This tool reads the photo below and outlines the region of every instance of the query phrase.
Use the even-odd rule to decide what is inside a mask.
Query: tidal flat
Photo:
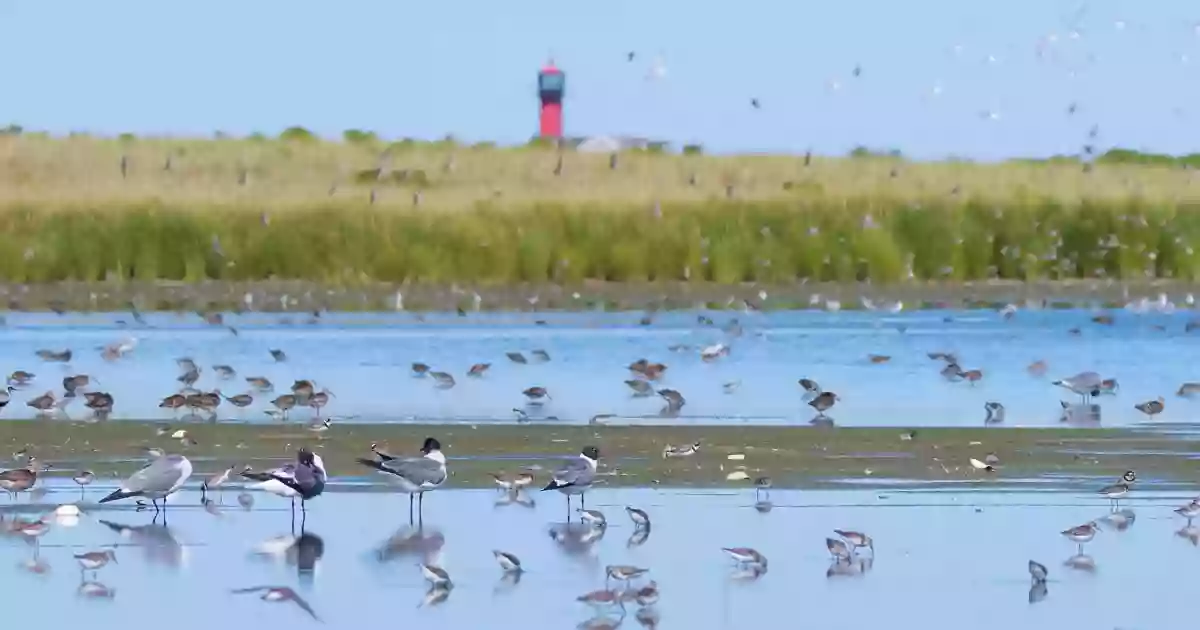
[[[50,467],[46,476],[67,478],[84,467],[105,478],[125,476],[145,464],[147,447],[183,453],[195,462],[198,473],[245,465],[260,469],[291,460],[299,447],[307,444],[323,456],[332,479],[359,486],[377,479],[354,458],[371,456],[371,444],[396,455],[416,455],[424,437],[438,437],[448,457],[453,488],[495,487],[494,474],[511,475],[525,470],[544,480],[563,458],[593,444],[601,450],[601,484],[610,487],[706,487],[751,488],[755,478],[768,475],[776,488],[807,488],[852,483],[973,483],[1001,485],[1040,479],[1046,487],[1094,483],[1096,478],[1118,477],[1125,469],[1135,469],[1140,478],[1167,484],[1193,482],[1195,459],[1200,456],[1200,428],[1185,426],[1135,429],[849,428],[723,426],[617,426],[401,424],[338,424],[316,435],[303,425],[222,424],[125,421],[83,423],[38,420],[0,422],[0,447],[8,454],[31,455]],[[698,443],[698,453],[685,457],[663,457],[664,446]],[[989,455],[998,458],[993,470],[976,469],[970,460],[989,461]],[[182,429],[186,438],[171,437]]]

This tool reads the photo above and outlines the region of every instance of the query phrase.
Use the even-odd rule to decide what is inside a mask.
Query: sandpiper
[[[578,510],[580,515],[580,519],[583,524],[596,528],[602,528],[607,527],[607,520],[603,513],[598,510],[581,509]]]
[[[81,494],[81,500],[84,495],[84,487],[92,483],[95,478],[95,474],[89,470],[84,470],[76,473],[71,479],[80,486]]]
[[[410,365],[414,377],[424,377],[430,370],[430,366],[424,363],[420,362],[414,362]]]
[[[859,548],[867,548],[873,553],[873,541],[871,537],[861,532],[845,530],[834,530],[834,533],[841,537],[844,541],[850,545],[856,550]]]
[[[519,573],[523,571],[520,560],[513,554],[506,552],[497,550],[493,550],[493,555],[503,571],[506,573]]]
[[[10,495],[10,499],[15,495],[21,492],[26,491],[33,487],[37,479],[38,467],[36,458],[30,457],[25,467],[10,470],[0,473],[0,489],[4,490]]]
[[[696,454],[700,449],[701,443],[698,441],[691,444],[677,446],[673,445],[665,445],[661,454],[664,459],[671,457],[687,457]]]
[[[610,579],[622,582],[628,582],[649,572],[649,569],[628,565],[610,565],[605,567],[606,577],[606,585]]]
[[[623,607],[623,599],[620,593],[610,590],[596,590],[577,597],[576,601],[583,603],[597,610],[605,610],[617,606]]]
[[[434,587],[449,588],[452,584],[449,574],[445,569],[437,566],[426,563],[421,564],[422,573],[426,580]]]
[[[522,364],[527,364],[527,359],[519,352],[506,352],[506,357],[511,361],[515,363]]]
[[[1077,543],[1079,554],[1082,555],[1083,545],[1093,539],[1099,528],[1097,523],[1094,521],[1070,528],[1060,533],[1070,540]]]
[[[491,367],[491,363],[476,363],[469,368],[468,376],[477,378],[482,377],[487,370]]]
[[[651,523],[648,513],[643,510],[626,505],[625,510],[637,529],[649,528]]]
[[[801,378],[798,382],[799,384],[804,390],[807,397],[814,397],[820,395],[823,391],[820,385],[814,380],[806,378]]]
[[[435,382],[435,387],[442,389],[448,389],[452,388],[456,385],[456,381],[452,375],[446,372],[438,371],[429,371],[429,376],[433,378]]]
[[[273,359],[277,362],[283,362],[287,361],[286,353],[282,350],[278,349],[270,349],[269,352]]]
[[[1173,511],[1187,519],[1189,525],[1196,516],[1200,516],[1200,502],[1193,500],[1185,505],[1177,508]]]
[[[753,565],[765,568],[767,565],[767,558],[755,549],[749,548],[736,547],[734,548],[722,548],[722,551],[725,553],[739,565],[748,566]]]
[[[834,558],[840,560],[849,560],[852,556],[852,550],[850,544],[845,541],[831,538],[826,538],[827,549]]]
[[[1185,382],[1179,388],[1176,395],[1182,397],[1191,397],[1200,392],[1200,382]]]
[[[529,404],[533,404],[535,405],[542,404],[540,399],[544,398],[548,400],[553,400],[546,388],[539,386],[526,388],[522,393],[529,400]]]
[[[115,550],[109,549],[102,551],[95,551],[74,555],[80,566],[82,571],[91,571],[95,572],[107,565],[110,561],[116,563]]]
[[[985,420],[985,424],[996,424],[1004,422],[1005,418],[1005,408],[1000,402],[987,402],[984,406],[986,414]]]
[[[664,411],[671,412],[677,412],[683,408],[686,404],[686,400],[681,393],[673,389],[665,388],[657,391],[658,395],[666,401],[666,406]]]
[[[639,379],[629,379],[624,381],[625,383],[633,392],[633,397],[648,397],[655,394],[654,387],[647,381]]]
[[[1048,572],[1046,566],[1033,560],[1029,560],[1028,565],[1028,570],[1032,580],[1035,583],[1043,583],[1047,580]]]
[[[1153,400],[1144,402],[1134,405],[1134,408],[1149,417],[1160,414],[1165,410],[1165,401],[1161,396]]]
[[[814,408],[818,413],[818,417],[822,418],[825,417],[825,412],[832,408],[840,400],[839,396],[832,392],[827,391],[823,391],[808,402],[808,405]]]
[[[659,601],[660,593],[656,582],[652,580],[647,584],[636,590],[627,591],[626,597],[631,598],[641,607],[646,608],[653,606]]]

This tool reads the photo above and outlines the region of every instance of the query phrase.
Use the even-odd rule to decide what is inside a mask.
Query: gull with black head
[[[287,464],[279,468],[263,472],[245,471],[241,473],[242,477],[259,482],[251,487],[292,499],[292,513],[294,518],[294,498],[301,498],[302,514],[306,514],[306,502],[322,494],[327,481],[327,475],[322,458],[307,447],[302,447],[297,452],[296,462]]]
[[[418,515],[423,521],[423,496],[425,492],[437,489],[444,484],[448,477],[445,455],[441,451],[441,443],[436,439],[428,436],[421,447],[422,457],[408,458],[396,457],[374,449],[377,460],[359,458],[356,462],[393,477],[400,487],[410,498],[410,524],[413,519],[413,501],[414,495],[418,496]]]
[[[599,449],[594,446],[586,446],[581,451],[580,455],[567,459],[562,467],[553,473],[552,479],[541,491],[557,490],[567,496],[567,506],[568,522],[570,519],[570,496],[579,494],[581,501],[581,506],[586,507],[584,495],[595,479],[600,456]]]

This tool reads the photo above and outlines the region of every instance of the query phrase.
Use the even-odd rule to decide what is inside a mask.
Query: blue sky
[[[0,121],[56,132],[195,134],[269,132],[297,123],[331,137],[348,128],[372,129],[387,137],[440,137],[448,133],[465,139],[523,143],[536,131],[535,72],[551,53],[569,77],[564,122],[568,135],[621,133],[703,144],[711,150],[842,153],[857,145],[899,149],[915,157],[965,156],[984,159],[1077,151],[1092,124],[1100,125],[1099,143],[1178,153],[1196,151],[1200,58],[1200,3],[1177,0],[1087,2],[1048,0],[937,0],[812,2],[804,0],[607,0],[603,2],[444,0],[417,3],[399,0],[209,0],[198,2],[151,0],[0,0],[0,57],[6,61],[0,92]],[[661,80],[646,79],[657,56],[668,71]],[[1070,102],[1079,103],[1076,115],[1065,114]],[[750,97],[760,98],[762,109],[750,108]]]

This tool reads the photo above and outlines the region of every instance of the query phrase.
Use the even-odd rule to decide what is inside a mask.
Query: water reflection
[[[754,509],[760,513],[769,513],[773,508],[773,503],[769,500],[758,500],[754,505]]]
[[[557,544],[559,549],[570,555],[587,555],[591,553],[594,545],[602,540],[607,530],[607,527],[594,527],[584,523],[567,522],[550,524],[549,535]]]
[[[180,568],[185,560],[185,550],[165,523],[161,524],[153,522],[146,525],[132,526],[101,519],[100,523],[130,542],[134,546],[140,547],[147,562],[151,564],[161,565],[174,569]]]
[[[77,594],[81,597],[96,599],[111,599],[115,598],[116,590],[96,581],[82,581],[77,588]]]
[[[828,568],[825,574],[827,578],[840,577],[859,577],[864,575],[870,571],[873,567],[874,557],[854,557],[847,558],[835,558]]]
[[[420,527],[416,528],[406,525],[399,529],[378,546],[375,552],[376,559],[381,563],[386,563],[405,558],[417,558],[422,563],[439,566],[441,551],[446,541],[445,537],[440,530]]]
[[[501,507],[514,504],[525,508],[532,508],[536,507],[536,503],[532,496],[523,488],[512,488],[514,489],[504,490],[502,495],[493,503],[497,507]]]
[[[1048,594],[1047,584],[1043,581],[1034,581],[1031,585],[1028,594],[1028,603],[1033,604],[1043,601]]]
[[[636,529],[629,537],[626,544],[627,548],[635,548],[645,544],[649,537],[651,532],[651,525],[647,525],[643,527]]]
[[[601,614],[586,620],[577,625],[576,628],[580,630],[613,630],[619,627],[623,621],[625,613],[623,608],[618,616],[612,616],[605,614]]]
[[[1080,571],[1090,573],[1095,571],[1097,567],[1095,559],[1091,556],[1081,552],[1070,557],[1064,562],[1064,566]]]
[[[449,597],[453,587],[446,585],[432,585],[425,594],[421,602],[418,607],[429,607],[436,606],[445,602]]]
[[[1123,532],[1129,529],[1134,523],[1136,519],[1136,513],[1128,507],[1112,512],[1097,520],[1110,526],[1118,532]]]

